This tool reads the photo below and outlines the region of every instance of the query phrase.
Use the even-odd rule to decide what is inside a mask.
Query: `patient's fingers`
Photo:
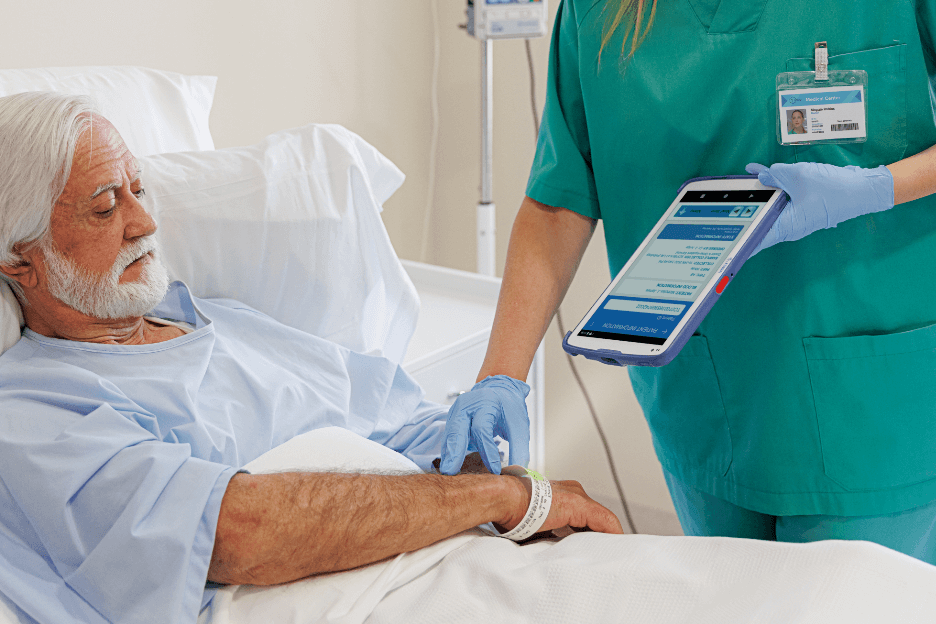
[[[617,534],[623,534],[623,529],[620,522],[612,512],[589,497],[579,483],[575,481],[551,481],[553,496],[552,503],[547,521],[546,528],[556,528],[564,526],[585,527],[597,532]]]

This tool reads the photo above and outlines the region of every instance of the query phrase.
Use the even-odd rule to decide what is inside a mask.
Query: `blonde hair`
[[[625,61],[630,58],[649,33],[654,19],[657,6],[657,0],[607,0],[605,8],[606,15],[605,24],[598,56],[599,63],[604,49],[618,29],[623,26],[624,32],[621,48],[621,60]],[[648,16],[647,5],[651,3]],[[630,40],[629,51],[628,48],[628,40]],[[612,8],[617,4],[617,9]]]

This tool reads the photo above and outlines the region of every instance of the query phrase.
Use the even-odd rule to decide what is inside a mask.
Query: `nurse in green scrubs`
[[[666,0],[561,0],[552,40],[547,103],[526,196],[514,223],[494,330],[479,381],[450,411],[442,470],[456,472],[469,445],[481,451],[491,469],[500,470],[492,439],[497,434],[511,440],[511,461],[523,460],[526,377],[536,349],[575,272],[598,219],[603,219],[611,276],[619,271],[688,178],[757,172],[764,183],[785,189],[793,200],[769,234],[761,252],[748,261],[677,358],[663,368],[629,367],[627,372],[646,417],[685,533],[799,541],[833,538],[871,540],[936,564],[936,231],[936,139],[931,84],[936,84],[936,0]],[[867,71],[868,137],[864,144],[778,145],[775,80],[780,72],[813,70],[815,42],[828,43],[829,68]],[[811,15],[809,20],[789,20],[790,15]]]

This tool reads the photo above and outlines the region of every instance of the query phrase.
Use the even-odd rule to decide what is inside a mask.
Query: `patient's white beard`
[[[159,259],[159,251],[155,238],[148,236],[128,244],[122,248],[110,272],[102,274],[89,271],[58,252],[52,244],[42,246],[47,272],[49,291],[52,296],[68,306],[86,315],[100,319],[118,319],[140,317],[154,308],[164,297],[169,285],[169,277],[166,269]],[[121,284],[118,280],[129,264],[150,251],[153,255],[152,259],[144,265],[139,281]]]

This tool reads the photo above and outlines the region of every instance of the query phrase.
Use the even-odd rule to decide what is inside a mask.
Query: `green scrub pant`
[[[863,540],[877,543],[936,566],[936,501],[910,510],[877,516],[841,516],[823,515],[773,516],[748,510],[716,497],[689,487],[664,470],[664,475],[684,534],[694,536],[722,536],[799,543],[831,539],[848,540]]]

